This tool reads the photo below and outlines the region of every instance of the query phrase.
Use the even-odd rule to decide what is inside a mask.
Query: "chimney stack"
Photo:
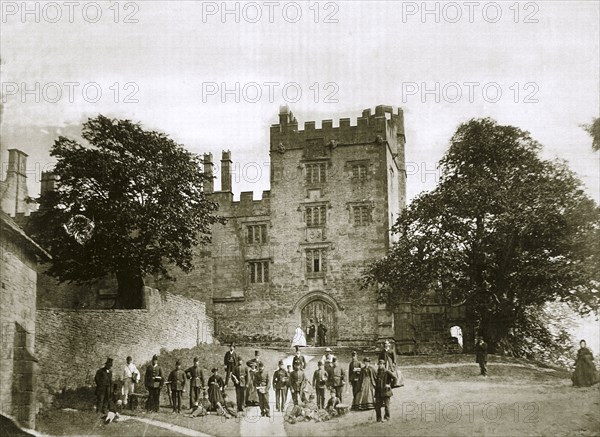
[[[214,191],[213,160],[212,153],[205,153],[203,156],[203,166],[205,174],[209,179],[204,182],[203,192],[207,193],[213,193]]]
[[[1,209],[10,216],[14,216],[18,213],[29,215],[31,209],[27,201],[28,197],[27,180],[26,167],[27,169],[27,154],[20,150],[16,149],[9,149],[9,158],[6,178],[5,183],[6,188],[1,197]]]
[[[231,153],[228,149],[228,151],[222,151],[221,168],[221,192],[232,192],[232,186],[231,163],[232,165],[231,157]]]

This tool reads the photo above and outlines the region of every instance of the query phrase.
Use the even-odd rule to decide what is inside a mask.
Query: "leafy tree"
[[[222,220],[213,214],[219,206],[206,198],[201,186],[210,178],[201,171],[201,159],[162,133],[144,130],[140,125],[127,120],[112,119],[99,115],[83,124],[82,135],[88,144],[83,145],[71,139],[60,136],[51,149],[51,154],[57,161],[54,172],[58,178],[57,189],[40,196],[40,211],[30,220],[29,231],[54,256],[48,273],[63,282],[89,283],[113,273],[118,281],[117,305],[124,308],[139,308],[142,304],[143,279],[145,275],[159,273],[168,277],[167,264],[174,264],[186,272],[192,269],[193,247],[210,242],[210,225]]]
[[[592,139],[592,151],[600,151],[600,118],[595,118],[590,125],[583,125],[582,127],[591,135]]]
[[[432,191],[418,196],[401,215],[392,230],[398,234],[398,239],[386,257],[373,263],[365,272],[365,283],[380,283],[380,297],[392,306],[407,301],[419,304],[435,297],[455,306],[466,305],[476,326],[491,346],[512,344],[519,355],[518,339],[512,334],[533,324],[532,314],[541,309],[545,303],[557,300],[567,302],[580,313],[585,314],[598,307],[600,276],[600,210],[584,192],[580,182],[564,163],[542,160],[538,156],[541,145],[532,139],[528,133],[511,126],[502,126],[490,119],[475,119],[459,126],[451,140],[449,149],[440,163],[442,174],[439,185]]]

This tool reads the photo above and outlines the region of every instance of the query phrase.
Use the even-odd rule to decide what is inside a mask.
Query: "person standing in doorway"
[[[308,344],[313,346],[317,346],[316,337],[316,327],[314,323],[312,318],[310,319],[309,320],[309,324],[307,328],[307,340]]]
[[[317,329],[318,342],[318,346],[326,346],[326,339],[327,329],[322,320],[320,320]]]

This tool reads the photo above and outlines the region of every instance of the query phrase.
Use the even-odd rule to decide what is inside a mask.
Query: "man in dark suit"
[[[300,400],[305,401],[304,391],[304,387],[306,382],[306,377],[303,370],[296,362],[293,366],[293,370],[290,374],[290,378],[289,382],[290,388],[292,392],[292,398],[294,405],[298,405]]]
[[[289,377],[288,373],[285,369],[283,360],[279,360],[279,366],[278,370],[274,372],[272,384],[275,391],[276,397],[276,411],[283,412],[285,408],[285,403],[287,395],[287,386]]]
[[[322,410],[325,406],[325,391],[329,379],[329,375],[323,368],[323,364],[320,360],[317,364],[318,366],[313,375],[313,379],[312,384],[315,391],[317,402],[317,407]]]
[[[261,412],[261,416],[270,417],[269,404],[269,397],[270,381],[268,371],[264,367],[264,363],[260,362],[258,364],[258,370],[254,377],[254,382],[257,389],[259,401],[259,405]]]
[[[200,395],[202,390],[205,385],[205,382],[202,368],[199,364],[199,360],[196,356],[193,361],[193,366],[192,366],[185,370],[186,375],[190,380],[190,408],[193,408],[200,399]]]
[[[173,409],[173,413],[181,414],[181,408],[182,394],[185,388],[186,378],[186,374],[181,368],[181,364],[180,360],[176,360],[176,367],[169,375],[168,379],[171,385]]]
[[[235,351],[235,344],[231,342],[229,351],[227,351],[224,357],[224,364],[226,372],[225,381],[225,386],[227,386],[229,381],[230,376],[233,371],[237,366],[239,359]]]
[[[385,409],[384,420],[388,421],[390,417],[390,412],[389,408],[390,402],[390,398],[393,394],[392,391],[392,387],[395,383],[395,375],[390,371],[385,368],[385,360],[380,359],[378,362],[378,368],[375,380],[375,398],[376,416],[377,422],[382,422],[381,411],[382,406]]]
[[[292,361],[292,365],[294,368],[297,363],[303,371],[306,367],[306,360],[304,356],[300,354],[300,348],[299,346],[295,346],[295,354]]]
[[[307,328],[307,341],[308,345],[312,346],[316,346],[316,327],[312,319],[309,320],[309,325]]]
[[[112,370],[111,370],[113,362],[112,358],[107,358],[106,362],[102,368],[98,369],[95,375],[96,395],[97,402],[96,407],[97,412],[101,412],[103,414],[107,414],[111,406],[112,374]]]
[[[352,359],[349,365],[348,373],[348,377],[349,381],[352,387],[353,400],[359,388],[359,381],[362,368],[360,362],[357,357],[357,352],[353,350],[352,355]]]
[[[343,401],[342,395],[346,377],[345,372],[340,365],[338,367],[337,358],[333,356],[331,368],[328,373],[329,377],[329,381],[328,383],[331,389],[335,390],[336,396],[342,403]]]
[[[238,412],[243,412],[245,403],[246,377],[242,369],[242,358],[238,356],[238,363],[236,367],[233,371],[231,377],[235,387],[236,395],[236,403]]]
[[[325,346],[326,344],[326,337],[327,329],[321,320],[318,324],[317,331],[317,335],[318,339],[317,344],[319,346]]]
[[[160,400],[160,392],[164,382],[164,378],[162,370],[158,363],[158,356],[154,355],[152,358],[152,364],[146,368],[145,379],[145,385],[149,393],[149,397],[145,408],[149,411],[159,412]]]
[[[475,347],[476,357],[476,361],[480,367],[480,371],[482,376],[487,377],[487,366],[486,368],[487,361],[487,357],[488,345],[483,339],[481,335],[478,334]]]

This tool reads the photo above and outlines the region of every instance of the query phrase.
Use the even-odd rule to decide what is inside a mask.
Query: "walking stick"
[[[168,382],[164,385],[166,385],[169,402],[171,408],[173,407],[173,403],[172,396],[170,388],[171,382]]]

